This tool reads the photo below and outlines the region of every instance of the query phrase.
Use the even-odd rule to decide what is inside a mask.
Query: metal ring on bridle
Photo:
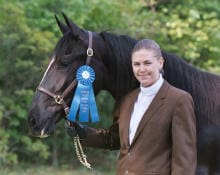
[[[54,99],[57,104],[63,104],[63,98],[59,95],[58,95],[54,97]]]
[[[89,57],[93,56],[93,49],[92,48],[88,48],[87,51],[87,56],[91,56]]]

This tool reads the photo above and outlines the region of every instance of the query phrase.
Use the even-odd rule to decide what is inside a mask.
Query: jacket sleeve
[[[172,171],[171,175],[195,175],[197,160],[196,139],[196,121],[194,111],[194,104],[191,96],[187,93],[184,93],[179,97],[174,110],[174,114],[172,122]]]
[[[111,126],[107,129],[97,128],[99,129],[88,127],[87,133],[87,137],[85,139],[81,140],[81,143],[85,146],[91,147],[108,149],[112,150],[116,150],[120,149],[120,145],[119,130],[118,124],[119,112],[119,108],[116,108],[113,113],[113,122]]]

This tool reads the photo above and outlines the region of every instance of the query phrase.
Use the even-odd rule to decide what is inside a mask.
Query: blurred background
[[[61,12],[63,12],[78,25],[85,29],[98,32],[107,31],[116,34],[128,35],[137,39],[148,38],[156,40],[160,45],[163,50],[175,54],[184,59],[189,63],[199,68],[216,74],[220,74],[220,0],[214,0],[131,0],[113,0],[109,1],[99,0],[73,0],[69,1],[65,0],[0,0],[0,175],[45,175],[67,175],[90,174],[87,170],[81,166],[77,159],[72,141],[65,132],[63,127],[64,121],[59,123],[53,136],[45,139],[30,137],[27,122],[27,112],[36,88],[43,75],[58,40],[61,36],[54,17],[55,13],[62,20]],[[99,173],[105,175],[115,174],[116,162],[118,151],[98,150],[90,148],[85,148],[88,159]],[[111,116],[114,103],[114,99],[107,92],[103,91],[97,96],[97,102],[101,120],[95,127],[108,127],[111,123]]]

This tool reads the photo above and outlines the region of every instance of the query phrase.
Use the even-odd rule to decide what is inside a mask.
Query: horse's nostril
[[[32,127],[36,125],[37,123],[36,119],[33,117],[29,120],[30,127],[31,126]]]

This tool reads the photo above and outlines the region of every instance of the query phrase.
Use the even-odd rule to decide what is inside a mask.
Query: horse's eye
[[[67,66],[68,65],[72,62],[71,55],[64,55],[60,60],[60,64],[63,66]]]

